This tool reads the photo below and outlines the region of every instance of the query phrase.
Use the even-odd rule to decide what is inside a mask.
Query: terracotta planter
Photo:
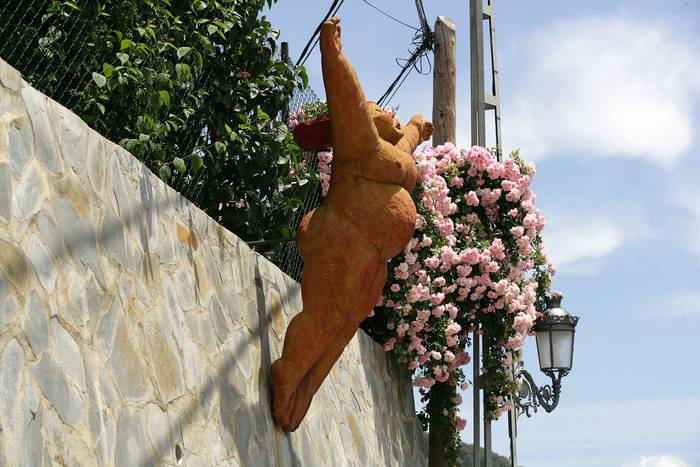
[[[313,150],[317,151],[326,149],[330,147],[330,117],[327,113],[316,118],[299,123],[293,130],[294,141],[302,148],[309,151]]]

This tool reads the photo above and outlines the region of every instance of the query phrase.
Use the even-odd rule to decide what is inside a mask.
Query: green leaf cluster
[[[305,71],[278,58],[278,33],[262,14],[263,8],[272,6],[277,0],[52,0],[33,4],[30,12],[20,10],[7,20],[16,24],[11,30],[26,39],[17,50],[0,46],[4,57],[19,69],[30,83],[79,114],[93,128],[119,144],[147,164],[149,168],[244,240],[290,238],[293,215],[302,205],[307,192],[317,183],[317,176],[307,171],[283,118],[291,94],[306,86]],[[0,42],[19,43],[10,36],[0,38]]]

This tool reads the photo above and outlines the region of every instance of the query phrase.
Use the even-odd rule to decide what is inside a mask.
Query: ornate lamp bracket
[[[561,390],[561,379],[569,372],[565,370],[560,370],[556,372],[550,370],[545,372],[550,377],[552,381],[551,385],[545,385],[538,388],[531,374],[521,364],[516,368],[515,375],[515,379],[519,386],[514,397],[514,403],[518,410],[518,416],[524,413],[528,417],[537,412],[538,407],[542,407],[547,413],[552,412],[557,406],[559,401]]]

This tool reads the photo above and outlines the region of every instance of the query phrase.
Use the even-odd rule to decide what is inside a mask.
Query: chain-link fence
[[[86,2],[57,0],[10,0],[0,2],[0,57],[18,70],[26,81],[51,98],[82,117],[91,111],[85,106],[98,104],[85,100],[85,90],[96,78],[95,73],[105,74],[100,59],[114,53],[105,37],[111,31],[105,30],[94,20],[95,10],[87,11]],[[172,133],[169,150],[175,154],[187,155],[201,153],[201,148],[213,145],[216,137],[207,126],[207,110],[209,93],[216,88],[208,67],[187,86],[176,86],[170,90],[169,100],[173,102],[187,101],[189,93],[196,89],[201,95],[187,124]],[[188,168],[184,174],[174,173],[168,184],[199,206],[210,193],[206,171],[193,172]],[[287,273],[296,280],[300,279],[302,263],[294,242],[288,241],[265,253]],[[287,120],[289,115],[301,106],[317,102],[318,98],[311,89],[295,92],[288,104],[288,112],[281,112],[277,119]],[[291,227],[294,232],[304,215],[321,203],[321,194],[320,188],[307,191],[303,209],[296,211]],[[109,140],[124,142],[124,128],[105,125],[98,129]],[[126,23],[136,24],[139,10],[129,12],[103,11],[103,15],[124,15]],[[316,171],[317,161],[316,152],[303,153],[303,163],[308,170]],[[140,70],[157,69],[150,55],[138,66]],[[284,59],[285,46],[276,51],[276,60]],[[156,171],[149,163],[150,153],[140,159]],[[158,97],[159,89],[145,90]],[[238,73],[233,63],[231,73]],[[158,76],[153,80],[146,83],[156,83]]]
[[[90,73],[79,73],[79,65],[93,50],[94,44],[90,45],[76,38],[84,37],[85,22],[74,21],[71,17],[51,14],[53,2],[49,0],[13,1],[3,1],[0,7],[0,57],[21,72],[23,78],[33,85],[41,85],[42,92],[69,109],[73,109],[77,101],[77,92],[90,78]]]
[[[296,281],[300,281],[303,264],[298,252],[295,242],[287,242],[281,251],[278,266],[286,273]],[[293,226],[295,232],[302,219],[306,214],[320,205],[322,201],[321,187],[320,186],[313,190],[309,191],[304,202],[304,208],[298,211],[295,217]],[[290,113],[296,112],[299,108],[319,101],[318,97],[313,90],[308,89],[305,91],[296,93],[290,101],[289,106]],[[313,151],[308,151],[304,153],[304,161],[308,169],[316,172],[318,165],[317,153]]]

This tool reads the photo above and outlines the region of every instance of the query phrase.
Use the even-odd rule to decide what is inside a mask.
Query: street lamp
[[[546,309],[542,317],[538,319],[534,327],[537,345],[540,369],[551,378],[552,384],[538,388],[532,376],[525,370],[521,364],[516,368],[515,379],[520,382],[514,402],[520,413],[524,413],[530,418],[530,410],[537,412],[538,407],[542,407],[548,413],[554,410],[558,404],[561,390],[561,379],[568,374],[572,366],[575,329],[579,318],[571,315],[561,307],[561,294],[549,298]]]

